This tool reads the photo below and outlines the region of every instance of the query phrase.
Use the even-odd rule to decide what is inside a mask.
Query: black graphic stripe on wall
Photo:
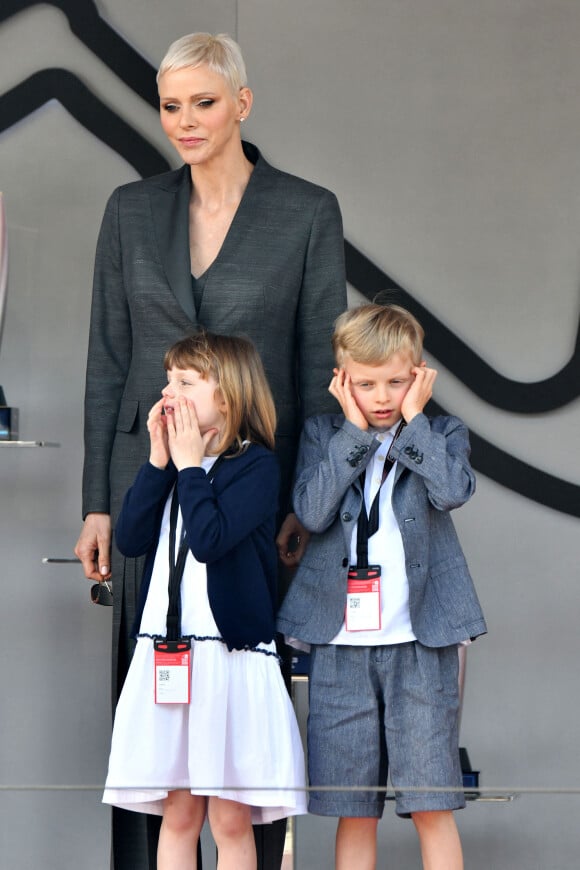
[[[81,41],[116,75],[149,104],[158,108],[158,99],[155,75],[151,75],[153,67],[101,17],[93,0],[25,0],[2,0],[0,7],[0,24],[12,16],[36,5],[51,5],[63,12],[74,35]]]
[[[410,310],[422,324],[426,333],[426,346],[430,353],[465,384],[474,394],[494,407],[514,413],[535,414],[552,411],[567,404],[580,396],[580,324],[577,333],[574,351],[570,360],[559,372],[544,380],[532,383],[519,382],[505,377],[496,371],[438,319],[352,245],[346,241],[345,246],[347,278],[353,286],[371,300],[384,290],[394,290],[393,300]]]
[[[474,469],[499,484],[531,500],[550,508],[580,518],[580,487],[560,478],[556,477],[533,466],[502,450],[470,429],[471,462]],[[428,405],[427,412],[432,415],[449,413],[432,399]]]
[[[82,126],[129,162],[141,176],[150,176],[167,170],[171,167],[158,150],[100,100],[72,73],[63,69],[54,68],[39,71],[0,97],[0,133],[15,124],[52,99],[58,100]]]

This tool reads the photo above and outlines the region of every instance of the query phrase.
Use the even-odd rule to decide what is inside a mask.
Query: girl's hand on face
[[[200,467],[207,448],[218,433],[217,429],[212,428],[202,435],[193,403],[188,399],[181,397],[174,403],[172,412],[169,416],[167,426],[169,450],[173,461],[178,470],[188,467]]]
[[[338,401],[347,420],[362,430],[367,430],[369,425],[367,419],[359,408],[352,393],[351,380],[349,376],[343,368],[333,370],[334,376],[329,386],[329,391]]]
[[[401,413],[406,422],[409,423],[413,417],[422,412],[428,401],[431,399],[433,391],[433,385],[437,375],[436,369],[428,368],[424,360],[420,366],[416,366],[411,369],[411,373],[415,376],[414,381],[407,393],[401,405]]]
[[[151,408],[147,420],[147,427],[150,437],[150,455],[149,460],[151,464],[161,469],[165,469],[169,463],[170,457],[167,432],[166,418],[163,414],[163,407],[164,399],[162,398]]]

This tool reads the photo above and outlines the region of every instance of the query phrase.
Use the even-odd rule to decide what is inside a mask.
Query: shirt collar
[[[369,433],[373,435],[378,441],[382,443],[388,439],[392,440],[394,437],[398,429],[400,424],[400,420],[387,430],[381,430],[371,427],[368,428]]]

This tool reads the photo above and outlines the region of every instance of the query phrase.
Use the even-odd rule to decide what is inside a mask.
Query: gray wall
[[[348,240],[404,287],[502,374],[521,381],[536,381],[557,373],[572,355],[579,317],[580,237],[580,5],[570,0],[291,0],[164,0],[98,0],[99,13],[154,65],[172,39],[192,30],[228,31],[240,39],[256,98],[245,132],[276,165],[330,187],[339,196]],[[94,246],[105,200],[115,185],[138,177],[132,167],[88,133],[55,99],[0,135],[0,187],[5,196],[9,232],[10,276],[0,375],[9,403],[20,407],[22,438],[59,441],[60,448],[0,450],[0,528],[2,599],[0,694],[0,868],[104,868],[108,862],[109,814],[99,803],[109,744],[109,610],[89,604],[89,586],[77,566],[45,566],[42,556],[70,556],[79,530],[82,451],[82,395]],[[471,870],[577,867],[580,760],[577,723],[580,719],[578,606],[578,519],[535,503],[480,475],[477,494],[455,517],[488,619],[490,634],[471,648],[461,737],[486,789],[521,793],[513,803],[473,803],[457,817]],[[43,67],[68,68],[171,159],[154,112],[73,35],[62,12],[41,3],[0,25],[0,96]],[[459,374],[440,369],[435,398],[488,440],[536,467],[580,486],[578,452],[579,400],[548,414],[518,415],[494,409],[467,390]],[[334,822],[308,817],[297,821],[298,868],[331,868]],[[380,866],[418,867],[419,857],[412,825],[397,821],[390,805],[380,829]]]

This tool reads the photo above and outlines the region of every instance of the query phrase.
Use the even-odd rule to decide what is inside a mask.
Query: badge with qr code
[[[191,668],[191,643],[189,639],[182,639],[173,641],[154,639],[154,681],[155,703],[160,704],[190,704]]]
[[[358,631],[379,630],[381,625],[380,578],[381,571],[380,566],[374,565],[367,568],[358,568],[354,566],[349,567],[347,582],[347,596],[345,618],[345,626],[347,631]]]

